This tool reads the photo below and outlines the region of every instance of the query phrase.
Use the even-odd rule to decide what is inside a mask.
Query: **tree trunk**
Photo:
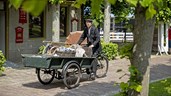
[[[152,45],[153,37],[155,22],[155,17],[151,19],[146,20],[146,16],[145,15],[146,9],[141,7],[140,5],[138,6],[137,6],[135,14],[135,23],[133,32],[134,36],[134,42],[133,53],[133,57],[131,61],[131,64],[137,68],[141,75],[136,78],[142,83],[142,87],[143,87],[141,92],[140,93],[134,92],[129,96],[148,96],[149,84],[149,78],[150,72],[149,63],[149,59],[151,55],[151,51]]]
[[[53,17],[52,18],[52,41],[55,42],[59,42],[60,40],[60,4],[56,4],[58,5],[52,5],[52,11],[53,9],[52,14]]]
[[[108,0],[105,0],[105,4],[104,17],[104,31],[103,35],[105,43],[106,42],[110,42],[110,19],[111,7],[110,2],[109,4]]]

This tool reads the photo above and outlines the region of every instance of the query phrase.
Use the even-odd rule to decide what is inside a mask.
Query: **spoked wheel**
[[[64,79],[63,77],[64,84],[68,87],[66,88],[70,88],[69,89],[77,87],[79,85],[81,74],[81,70],[79,65],[77,64],[79,63],[73,62],[68,62],[63,69],[63,73]]]
[[[103,55],[99,55],[97,58],[96,60],[95,58],[96,62],[98,62],[97,66],[96,77],[98,78],[105,77],[107,73],[108,69],[108,59]]]
[[[55,76],[55,70],[53,69],[36,69],[37,71],[37,75],[38,79],[42,84],[47,85],[45,84],[50,84],[53,80]]]

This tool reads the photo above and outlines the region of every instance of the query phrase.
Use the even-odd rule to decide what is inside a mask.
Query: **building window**
[[[61,6],[60,11],[60,36],[66,36],[66,32],[67,26],[66,27],[67,17],[67,7],[65,7]]]
[[[111,20],[110,27],[110,31],[113,32],[114,32],[115,28],[115,25],[114,18],[111,18],[110,22]]]
[[[31,15],[29,15],[29,38],[40,38],[44,37],[44,14],[43,13],[37,17],[35,17]]]

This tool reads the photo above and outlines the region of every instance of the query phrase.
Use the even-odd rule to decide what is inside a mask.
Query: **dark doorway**
[[[66,24],[67,20],[67,7],[65,7],[61,6],[60,9],[60,36],[66,36],[66,32],[67,26]]]
[[[6,23],[5,25],[5,18],[6,20],[5,16],[5,12],[6,14],[5,9],[5,3],[2,1],[0,1],[0,51],[1,49],[4,55],[5,53],[6,49],[5,51],[6,47],[5,48],[6,44],[6,39],[5,30],[6,26],[5,28]]]

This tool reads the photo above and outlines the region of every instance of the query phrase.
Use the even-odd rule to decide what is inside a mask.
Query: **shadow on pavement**
[[[89,82],[82,84],[81,83],[83,82],[80,82],[80,86],[77,87],[72,89],[67,89],[64,84],[60,81],[61,82],[54,82],[48,85],[43,85],[38,82],[34,82],[25,84],[23,84],[23,86],[28,87],[41,89],[45,90],[52,89],[54,90],[60,87],[60,88],[65,89],[65,92],[59,92],[61,93],[57,92],[57,94],[52,96],[112,96],[117,93],[119,92],[119,87],[118,85],[114,86],[114,82],[97,82],[95,81]],[[51,91],[53,90],[49,90],[49,92]]]
[[[154,65],[151,67],[150,76],[150,81],[154,81],[169,77],[171,77],[171,65],[161,64],[156,64],[158,65]]]
[[[4,65],[6,67],[10,67],[15,69],[24,68],[24,66],[21,62],[19,63],[15,63],[7,60]]]
[[[0,74],[0,77],[6,76],[6,74],[2,74],[1,76]]]
[[[60,93],[55,95],[56,96],[112,96],[117,93],[119,92],[119,88],[118,84],[117,86],[114,86],[114,82],[107,83],[105,82],[94,82],[94,81],[91,83],[86,83],[85,85],[77,87],[77,88],[72,89],[65,92]]]
[[[64,83],[62,82],[64,81],[58,81],[54,80],[52,83],[45,85],[44,85],[39,82],[34,82],[23,84],[22,85],[26,87],[29,87],[39,89],[46,89],[46,90],[55,88],[60,87],[62,89],[66,88],[65,87]]]
[[[45,85],[44,85],[39,82],[34,82],[23,84],[22,85],[26,87],[28,87],[40,89],[48,89],[57,88],[58,87],[62,89],[66,89],[65,83],[64,85],[62,78],[61,80],[55,79],[54,79],[52,83]],[[80,81],[80,83],[88,81],[92,81],[93,83],[93,80],[89,80],[88,77],[88,75],[84,74],[82,74],[83,76]],[[101,78],[97,78],[95,79],[99,79]]]

